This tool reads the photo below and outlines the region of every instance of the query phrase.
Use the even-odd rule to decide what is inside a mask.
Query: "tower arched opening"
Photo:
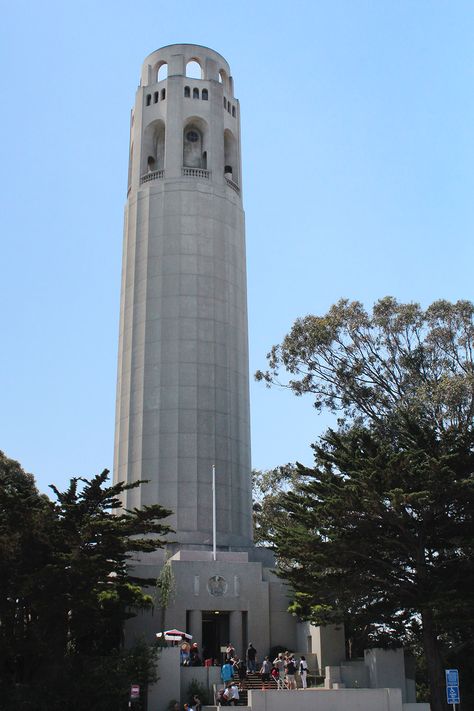
[[[141,174],[143,174],[164,169],[165,146],[165,123],[161,120],[157,120],[152,122],[145,128],[143,136]]]
[[[232,132],[228,128],[224,132],[224,175],[237,184],[239,183],[238,166],[238,152],[236,139]]]
[[[156,66],[156,79],[157,83],[166,79],[167,79],[168,75],[168,65],[165,61]]]
[[[202,68],[200,64],[197,59],[193,58],[187,62],[186,67],[186,71],[185,75],[189,78],[202,79]]]
[[[227,74],[222,68],[219,72],[219,81],[223,86],[226,91],[228,87],[228,79]]]
[[[201,118],[195,117],[186,122],[183,133],[183,167],[197,168],[202,169],[207,169],[207,125]]]

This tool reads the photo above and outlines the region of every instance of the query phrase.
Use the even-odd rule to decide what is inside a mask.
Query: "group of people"
[[[257,672],[257,651],[251,642],[246,650],[245,661],[237,656],[232,644],[228,643],[225,654],[225,659],[221,669],[221,677],[224,687],[220,693],[220,705],[236,705],[239,700],[238,692],[243,689],[244,681],[248,673]],[[287,689],[292,690],[297,688],[296,675],[299,674],[302,689],[307,688],[308,665],[304,655],[297,661],[291,652],[279,653],[272,662],[269,656],[265,657],[259,669],[263,689],[270,685],[270,679],[275,680],[278,690]],[[237,675],[239,682],[238,685],[234,680]]]
[[[190,643],[185,641],[181,644],[180,651],[180,664],[183,666],[202,666],[202,660],[199,651],[197,643],[189,644]]]
[[[302,654],[298,663],[292,653],[288,652],[280,653],[272,662],[266,657],[261,668],[262,682],[268,681],[271,677],[276,681],[278,690],[287,689],[292,690],[297,688],[296,678],[296,674],[299,673],[301,684],[303,689],[307,688],[307,682],[308,666],[305,656]]]

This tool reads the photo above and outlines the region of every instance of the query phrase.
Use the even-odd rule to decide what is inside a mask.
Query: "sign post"
[[[453,711],[456,709],[456,704],[460,704],[459,679],[458,669],[445,669],[446,687],[446,692],[447,700],[448,704],[452,704]]]
[[[133,684],[131,685],[130,694],[130,700],[132,703],[138,701],[140,698],[140,686],[137,684]]]

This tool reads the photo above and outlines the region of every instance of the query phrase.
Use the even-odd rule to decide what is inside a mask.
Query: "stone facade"
[[[180,546],[210,546],[212,534],[211,484],[212,466],[216,467],[217,509],[217,541],[222,548],[248,548],[252,543],[245,239],[240,160],[240,112],[227,62],[213,50],[194,45],[173,45],[159,50],[146,57],[131,119],[129,181],[125,220],[119,344],[114,471],[115,481],[149,480],[146,484],[127,493],[124,503],[128,508],[156,502],[173,511],[170,523],[176,531],[174,541]],[[202,79],[186,78],[186,68],[191,60],[200,64]],[[164,66],[168,77],[159,78]]]

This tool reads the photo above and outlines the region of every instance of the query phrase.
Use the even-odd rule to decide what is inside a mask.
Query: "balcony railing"
[[[232,179],[225,177],[226,182],[236,193],[240,195],[240,188]]]
[[[165,172],[162,168],[161,170],[159,170],[147,173],[141,177],[140,182],[141,185],[145,183],[159,179],[163,179],[164,177]]]
[[[211,171],[203,169],[186,167],[182,167],[182,176],[187,177],[194,177],[201,178],[209,180],[211,175]]]

